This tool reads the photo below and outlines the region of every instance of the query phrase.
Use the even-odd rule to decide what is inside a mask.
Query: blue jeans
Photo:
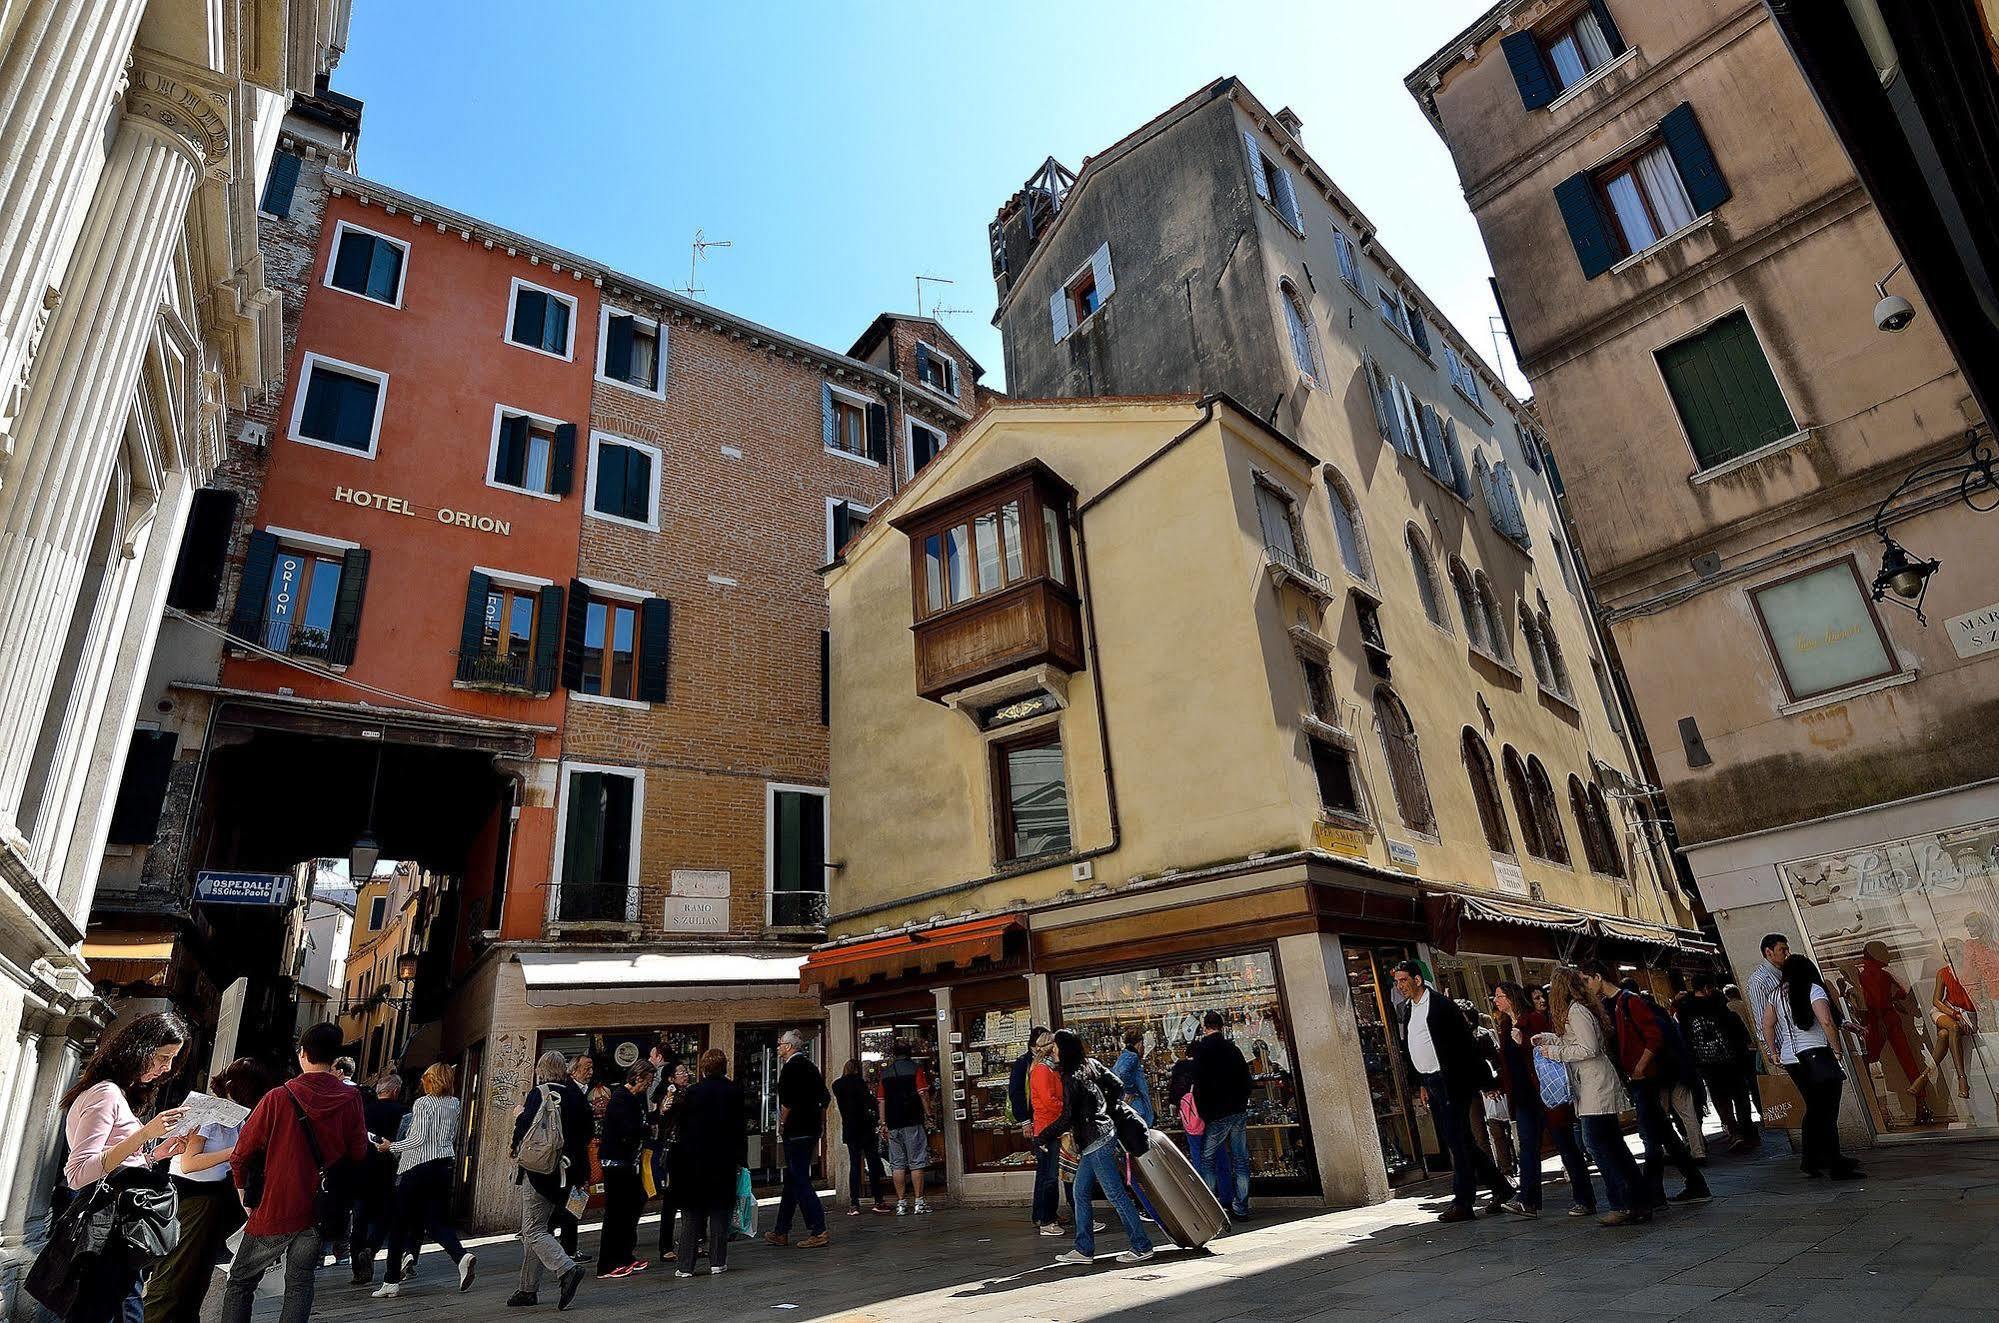
[[[1509,1199],[1516,1193],[1489,1156],[1472,1141],[1472,1112],[1480,1106],[1478,1094],[1462,1101],[1451,1096],[1446,1075],[1439,1073],[1419,1075],[1419,1083],[1428,1095],[1428,1106],[1439,1136],[1452,1160],[1453,1202],[1460,1209],[1471,1210],[1475,1205],[1478,1186],[1482,1183],[1489,1185],[1496,1199]]]
[[[1036,1159],[1032,1212],[1034,1222],[1040,1227],[1056,1223],[1059,1211],[1060,1185],[1059,1159],[1060,1147],[1059,1142],[1053,1144],[1036,1146],[1034,1150]]]
[[[1135,1208],[1125,1189],[1122,1167],[1123,1149],[1114,1139],[1106,1138],[1080,1158],[1074,1183],[1075,1220],[1075,1249],[1086,1255],[1094,1255],[1092,1195],[1099,1188],[1118,1213],[1132,1249],[1142,1253],[1153,1249]]]
[[[1706,1190],[1706,1184],[1687,1147],[1672,1126],[1661,1085],[1652,1080],[1633,1080],[1630,1089],[1644,1155],[1644,1178],[1648,1194],[1647,1208],[1664,1204],[1664,1166],[1669,1163],[1679,1169],[1689,1190]]]
[[[1580,1119],[1583,1140],[1603,1179],[1607,1201],[1613,1209],[1628,1212],[1643,1212],[1645,1207],[1636,1203],[1643,1187],[1643,1179],[1623,1138],[1619,1118],[1616,1114],[1583,1115]]]
[[[1204,1134],[1204,1157],[1217,1198],[1235,1216],[1246,1216],[1250,1190],[1249,1161],[1246,1138],[1246,1112],[1238,1112],[1220,1118],[1208,1120]],[[1233,1171],[1232,1191],[1222,1185],[1219,1160],[1225,1153]]]
[[[811,1162],[819,1147],[819,1136],[796,1136],[783,1140],[785,1169],[781,1196],[774,1229],[778,1235],[788,1234],[795,1211],[802,1212],[807,1231],[814,1236],[825,1230],[824,1212],[811,1178]]]
[[[1519,1149],[1519,1198],[1525,1207],[1537,1210],[1542,1207],[1541,1143],[1544,1135],[1552,1139],[1571,1183],[1572,1200],[1577,1205],[1594,1211],[1596,1202],[1586,1158],[1579,1148],[1574,1124],[1552,1125],[1545,1109],[1537,1104],[1515,1108],[1513,1115]]]

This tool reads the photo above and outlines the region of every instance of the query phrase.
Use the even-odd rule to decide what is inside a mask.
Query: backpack
[[[559,1170],[564,1154],[564,1134],[560,1093],[553,1084],[540,1085],[541,1102],[516,1147],[515,1154],[519,1166],[526,1172],[539,1175],[553,1175]]]
[[[1710,1015],[1696,1011],[1685,1018],[1686,1035],[1695,1060],[1702,1065],[1713,1066],[1727,1065],[1735,1059],[1735,1053],[1721,1027]]]
[[[1179,1111],[1185,1133],[1191,1136],[1200,1136],[1204,1134],[1206,1127],[1205,1121],[1198,1112],[1191,1088],[1181,1095],[1179,1106]]]

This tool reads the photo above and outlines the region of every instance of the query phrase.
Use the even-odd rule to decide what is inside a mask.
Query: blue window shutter
[[[1053,339],[1057,344],[1067,337],[1071,329],[1068,318],[1067,289],[1059,288],[1052,293],[1049,304]]]
[[[668,696],[671,636],[671,604],[666,598],[647,598],[642,604],[640,611],[639,670],[637,695],[641,702],[665,702]]]
[[[1524,107],[1530,110],[1543,107],[1556,98],[1557,92],[1554,79],[1546,61],[1537,38],[1530,32],[1518,32],[1503,38],[1501,45],[1516,82]]]
[[[836,439],[832,389],[829,383],[822,383],[822,444],[828,450],[835,448]]]
[[[1405,301],[1405,311],[1411,336],[1418,348],[1427,355],[1432,351],[1425,322],[1419,309]]]
[[[1613,56],[1621,54],[1628,48],[1614,20],[1606,0],[1590,0],[1590,8],[1597,18],[1600,29]]]
[[[1114,291],[1115,285],[1108,242],[1104,242],[1094,252],[1091,259],[1092,269],[1099,305],[1108,299]]]
[[[1266,201],[1270,200],[1270,194],[1262,166],[1262,152],[1255,133],[1245,129],[1243,136],[1247,154],[1250,175],[1257,196]]]
[[[1660,124],[1661,136],[1677,166],[1696,214],[1704,215],[1713,211],[1730,198],[1731,190],[1722,175],[1691,105],[1683,102],[1665,115]]]
[[[292,152],[278,152],[273,159],[260,210],[280,218],[288,218],[301,164],[301,158]]]
[[[916,347],[915,355],[916,373],[919,381],[924,380],[928,371],[929,357],[927,349],[923,344],[919,343]]]
[[[1593,278],[1615,264],[1617,257],[1597,196],[1594,182],[1587,173],[1578,173],[1558,184],[1553,191],[1586,279]]]
[[[1275,179],[1278,196],[1277,205],[1291,227],[1302,235],[1305,229],[1291,173],[1287,170],[1276,171]]]
[[[229,626],[232,635],[245,640],[260,641],[263,616],[278,545],[276,536],[266,531],[256,529],[249,537],[237,594]]]

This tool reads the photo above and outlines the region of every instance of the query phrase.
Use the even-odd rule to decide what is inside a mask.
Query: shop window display
[[[1999,1130],[1999,820],[1788,862],[1779,871],[1799,915],[1806,943],[1858,1037],[1844,1043],[1850,1075],[1878,1131],[1909,1134]]]
[[[596,1132],[590,1144],[590,1183],[594,1189],[601,1186],[602,1175],[597,1163],[597,1143],[612,1088],[621,1084],[629,1067],[644,1059],[655,1042],[664,1039],[675,1051],[676,1058],[692,1061],[706,1045],[706,1026],[682,1026],[670,1028],[604,1029],[542,1034],[537,1052],[560,1051],[573,1063],[580,1056],[587,1056],[593,1064],[586,1090]]]
[[[1003,1172],[1034,1169],[1034,1155],[1021,1128],[1026,1118],[1014,1117],[1008,1094],[1011,1066],[1026,1049],[1031,1026],[1025,984],[1016,982],[983,998],[962,988],[954,996],[951,1057],[954,1094],[962,1088],[965,1098],[952,1104],[960,1129],[965,1169],[969,1172]]]
[[[898,1040],[910,1044],[912,1058],[920,1072],[918,1086],[929,1103],[926,1137],[930,1161],[926,1171],[936,1173],[937,1185],[941,1190],[945,1148],[940,1127],[952,1113],[946,1111],[941,1086],[940,1044],[934,998],[924,993],[920,1007],[910,1010],[867,1009],[857,1012],[856,1034],[862,1067],[869,1086],[880,1101],[881,1071],[893,1058],[893,1047]]]
[[[1393,990],[1384,972],[1408,954],[1401,948],[1374,949],[1349,945],[1345,957],[1359,1045],[1366,1075],[1385,1170],[1391,1187],[1425,1177],[1422,1146],[1413,1127],[1409,1093],[1391,1023]]]
[[[1122,1052],[1124,1032],[1136,1028],[1145,1034],[1140,1053],[1158,1115],[1157,1127],[1185,1145],[1179,1117],[1166,1106],[1171,1072],[1183,1046],[1193,1042],[1206,1011],[1219,1011],[1226,1020],[1225,1032],[1248,1060],[1253,1082],[1247,1125],[1253,1194],[1317,1193],[1319,1181],[1294,1068],[1295,1053],[1276,981],[1274,956],[1266,950],[1064,979],[1059,984],[1060,1024],[1081,1036],[1086,1050],[1108,1067]]]

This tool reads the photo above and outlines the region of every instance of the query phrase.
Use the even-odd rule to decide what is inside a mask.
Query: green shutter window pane
[[[1660,367],[1700,467],[1709,468],[1795,434],[1797,427],[1744,310],[1724,317],[1701,332],[1658,351]]]

